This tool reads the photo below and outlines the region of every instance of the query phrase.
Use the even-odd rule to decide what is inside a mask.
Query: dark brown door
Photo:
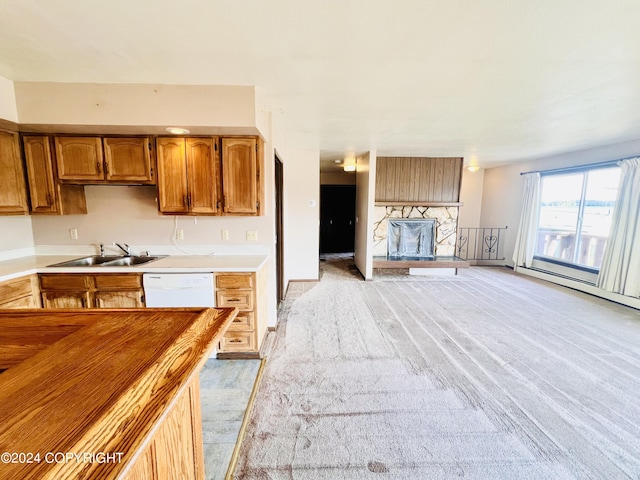
[[[285,298],[284,276],[283,271],[284,253],[283,230],[283,164],[276,153],[275,158],[275,186],[276,214],[276,257],[277,303],[279,304]]]
[[[355,185],[321,185],[320,198],[320,253],[343,253],[354,252],[355,222],[355,205],[356,189]]]

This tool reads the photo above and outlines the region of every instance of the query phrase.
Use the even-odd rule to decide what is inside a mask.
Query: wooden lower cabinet
[[[132,468],[122,477],[128,480],[159,480],[170,479],[193,480],[204,480],[205,476],[199,384],[198,376],[196,375],[185,390],[179,397],[164,419],[147,445],[140,453]]]
[[[41,306],[39,293],[37,276],[33,275],[2,282],[0,284],[0,309],[25,308],[37,308]]]
[[[259,357],[260,346],[266,332],[266,288],[267,290],[265,269],[264,267],[255,272],[217,273],[215,277],[217,307],[237,307],[240,311],[229,327],[219,343],[217,358],[252,358]]]
[[[40,287],[42,294],[42,307],[47,308],[139,308],[145,306],[141,274],[133,273],[125,274],[97,274],[93,275],[77,274],[40,274]]]

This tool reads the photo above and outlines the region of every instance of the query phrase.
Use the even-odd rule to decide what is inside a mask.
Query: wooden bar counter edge
[[[204,479],[204,466],[199,388],[199,372],[238,311],[234,308],[196,308],[162,309],[146,308],[114,310],[0,310],[0,369],[6,370],[0,374],[0,479],[133,479]]]

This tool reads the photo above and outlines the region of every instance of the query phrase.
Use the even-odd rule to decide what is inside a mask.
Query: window
[[[535,254],[537,258],[549,259],[598,271],[601,264],[605,245],[609,236],[620,176],[620,167],[607,167],[564,173],[545,174],[541,179],[541,198],[537,239]]]

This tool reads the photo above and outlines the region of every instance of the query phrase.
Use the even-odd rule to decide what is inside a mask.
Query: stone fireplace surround
[[[387,243],[388,219],[392,218],[404,219],[419,218],[432,219],[436,220],[435,251],[435,257],[442,256],[455,256],[455,249],[457,233],[457,223],[459,211],[459,207],[399,206],[375,206],[374,211],[374,237],[373,256],[388,256]]]

